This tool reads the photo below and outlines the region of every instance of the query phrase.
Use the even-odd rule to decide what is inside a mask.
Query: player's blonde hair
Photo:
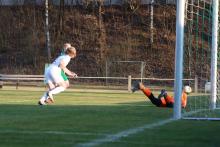
[[[67,48],[65,52],[65,54],[67,54],[71,56],[74,55],[76,55],[76,51],[75,47],[70,46],[72,47]]]
[[[70,47],[71,47],[71,44],[69,43],[65,43],[63,46],[63,47],[65,50]]]

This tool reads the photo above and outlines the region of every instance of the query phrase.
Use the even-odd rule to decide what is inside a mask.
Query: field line
[[[139,133],[145,130],[146,129],[150,129],[160,126],[162,126],[175,120],[171,118],[169,119],[168,119],[157,122],[151,124],[147,124],[136,128],[132,128],[127,130],[122,131],[112,135],[109,135],[103,138],[93,140],[89,142],[83,143],[78,144],[77,147],[91,147],[101,145],[101,144],[110,142],[114,142],[124,137],[127,137],[131,135]]]
[[[21,130],[0,130],[0,134],[10,133],[25,134],[45,134],[60,135],[75,135],[90,136],[106,136],[110,134],[100,133],[99,133],[93,132],[95,133],[90,132],[92,133],[88,132],[72,132],[56,131],[27,131],[23,130],[25,131]]]

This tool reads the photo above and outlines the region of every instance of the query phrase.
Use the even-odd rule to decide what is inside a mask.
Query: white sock
[[[40,98],[40,102],[43,104],[45,104],[45,100],[46,100],[48,96],[46,91],[43,96]]]
[[[61,86],[57,87],[52,90],[48,92],[51,94],[57,94],[65,90],[65,88]]]

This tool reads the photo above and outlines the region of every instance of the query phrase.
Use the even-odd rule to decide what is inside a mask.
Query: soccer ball
[[[184,86],[184,92],[189,93],[193,92],[192,91],[192,88],[191,87],[187,85],[188,86]]]

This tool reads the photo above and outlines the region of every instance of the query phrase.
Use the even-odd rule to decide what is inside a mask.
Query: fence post
[[[3,85],[2,76],[0,74],[0,89],[4,88],[3,87]]]
[[[130,74],[128,77],[128,92],[131,92],[131,83],[132,79]]]
[[[16,87],[16,91],[18,88],[19,84],[19,80],[17,80]]]
[[[194,89],[196,94],[198,91],[198,76],[196,74],[195,78]]]

